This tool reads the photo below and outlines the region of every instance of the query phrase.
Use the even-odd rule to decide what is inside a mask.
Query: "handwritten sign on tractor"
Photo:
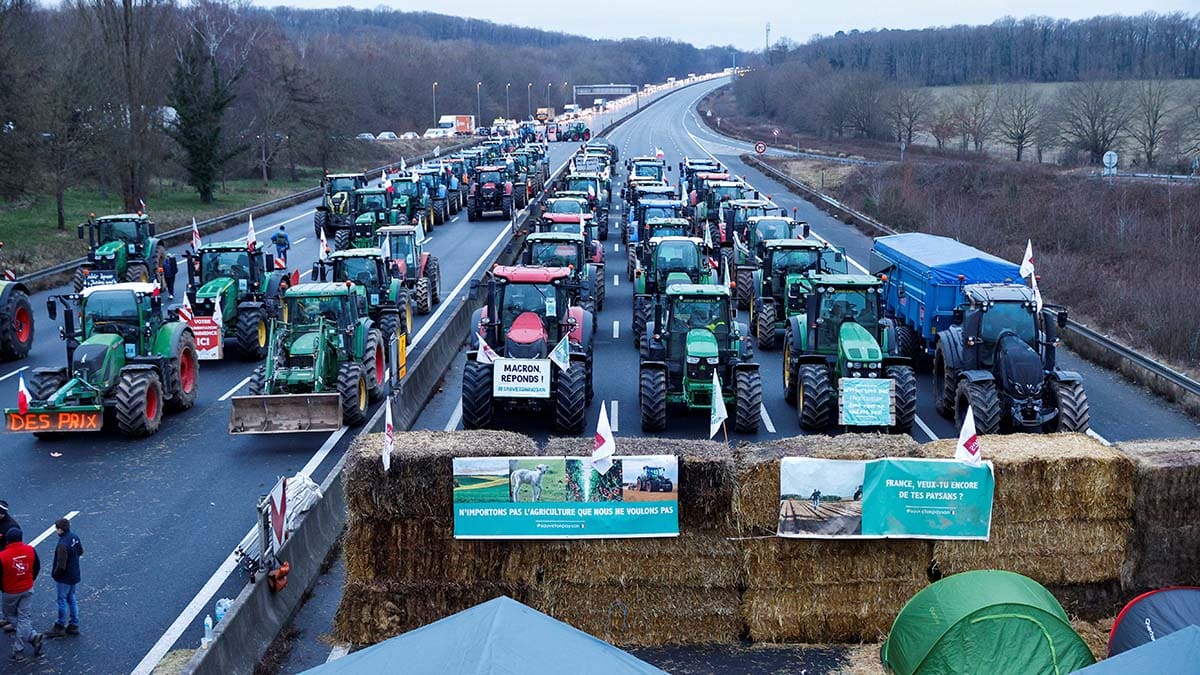
[[[895,423],[894,397],[892,393],[894,388],[894,381],[890,379],[860,378],[840,378],[839,383],[839,424],[845,426],[889,426]]]

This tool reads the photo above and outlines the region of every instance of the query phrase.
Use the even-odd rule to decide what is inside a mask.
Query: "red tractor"
[[[583,430],[587,406],[592,397],[593,313],[571,303],[580,294],[570,269],[554,267],[497,266],[486,283],[486,305],[474,312],[472,323],[478,336],[470,347],[464,370],[461,398],[463,425],[468,429],[492,427],[497,410],[550,412],[556,433],[578,434]],[[555,353],[563,337],[567,335],[566,348]],[[479,354],[484,345],[494,354]]]
[[[473,172],[467,200],[468,221],[480,220],[486,212],[501,211],[505,219],[511,219],[514,209],[514,187],[512,181],[507,178],[508,167],[501,165],[477,166]]]

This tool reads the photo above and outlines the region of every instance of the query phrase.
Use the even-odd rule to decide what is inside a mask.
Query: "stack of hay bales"
[[[618,438],[618,455],[675,455],[679,463],[680,537],[537,542],[532,554],[538,557],[542,579],[539,609],[594,636],[622,646],[727,643],[737,640],[741,627],[737,611],[740,569],[732,514],[733,490],[733,461],[729,447],[716,442],[654,438]],[[593,451],[592,439],[552,438],[541,453],[550,456],[586,456]]]
[[[344,490],[350,515],[345,541],[346,578],[342,600],[334,620],[337,639],[356,644],[374,643],[427,624],[503,594],[525,603],[535,602],[537,570],[517,561],[528,543],[500,541],[461,541],[453,539],[453,457],[535,455],[538,447],[529,437],[509,432],[473,431],[469,432],[412,432],[397,434],[390,472],[385,475],[380,458],[382,434],[365,434],[354,441],[344,473]]]
[[[780,458],[796,456],[851,460],[917,456],[919,447],[910,436],[871,434],[846,434],[835,437],[813,435],[743,446],[738,449],[736,510],[742,541],[745,588],[741,609],[751,639],[756,642],[799,642],[868,641],[878,639],[888,631],[896,615],[911,596],[926,585],[932,550],[930,542],[890,540],[858,541],[833,541],[774,538],[780,511]]]
[[[1051,588],[1071,611],[1092,614],[1085,605],[1091,602],[1110,602],[1109,592],[1097,592],[1102,588],[1116,588],[1127,550],[1127,540],[1132,529],[1133,463],[1126,455],[1084,434],[1018,434],[985,437],[980,441],[985,460],[992,460],[995,470],[995,491],[989,541],[935,541],[933,553],[935,572],[945,575],[976,569],[1002,569],[1026,575]],[[952,459],[957,441],[944,439],[921,446],[923,456]]]
[[[1121,443],[1117,447],[1134,459],[1136,466],[1133,513],[1134,531],[1126,564],[1122,574],[1122,585],[1129,591],[1136,592],[1173,585],[1200,585],[1200,491],[1200,440],[1186,439]]]

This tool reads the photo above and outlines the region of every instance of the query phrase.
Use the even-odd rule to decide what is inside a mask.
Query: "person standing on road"
[[[178,269],[177,259],[172,252],[167,251],[163,265],[163,274],[166,287],[170,301],[174,299],[174,290]]]
[[[8,503],[4,500],[0,500],[0,552],[6,547],[6,534],[9,529],[20,527],[18,522],[9,513]],[[12,632],[16,629],[9,621],[6,615],[0,614],[0,628],[5,632]]]
[[[34,657],[40,655],[44,636],[33,630],[31,618],[32,590],[36,578],[40,571],[40,561],[35,550],[23,542],[23,532],[18,528],[10,528],[6,534],[7,545],[0,553],[0,587],[4,617],[16,626],[12,640],[11,661],[18,662],[25,660],[25,641],[32,645]]]
[[[51,575],[56,583],[58,618],[51,630],[47,633],[47,637],[56,638],[65,635],[79,635],[79,626],[78,607],[76,599],[76,588],[81,578],[79,559],[83,554],[83,548],[79,537],[70,530],[70,520],[62,518],[55,522],[55,529],[60,538],[55,551]]]
[[[821,493],[819,490],[814,490],[810,497],[814,510],[819,509],[820,505]]]
[[[276,258],[283,261],[285,268],[287,264],[287,254],[290,248],[290,239],[283,225],[280,225],[278,231],[272,235],[271,240],[275,247],[276,251]]]

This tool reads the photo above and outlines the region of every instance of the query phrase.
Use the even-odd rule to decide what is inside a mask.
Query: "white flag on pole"
[[[981,450],[978,437],[976,432],[972,408],[968,405],[963,423],[956,446],[955,459],[976,466],[981,465]]]
[[[390,396],[385,402],[385,424],[383,446],[381,458],[385,474],[390,471],[391,456],[394,450],[394,430],[391,401]]]
[[[219,328],[223,326],[223,316],[221,304],[221,299],[219,296],[214,299],[214,310],[212,316],[214,324]]]
[[[191,236],[193,252],[198,252],[202,245],[201,237],[196,219],[193,217]]]
[[[476,361],[491,364],[499,357],[484,339],[481,334],[478,338],[478,347],[476,357]]]
[[[253,223],[253,218],[251,214],[249,218],[247,242],[248,247],[252,250],[254,249],[257,243],[257,239]]]
[[[713,376],[713,386],[711,410],[710,411],[710,440],[721,429],[728,416],[722,393],[720,381],[716,371],[714,369]]]
[[[1028,278],[1033,275],[1035,270],[1034,265],[1032,246],[1031,240],[1027,240],[1027,248],[1020,266],[1020,274],[1022,278]]]
[[[564,335],[563,337],[549,355],[550,360],[554,362],[564,372],[568,370],[570,366],[569,353],[569,335]]]
[[[607,473],[613,464],[612,457],[615,452],[615,439],[612,432],[605,404],[603,400],[594,441],[594,449],[592,455],[592,467],[601,474]]]
[[[194,313],[190,301],[186,292],[183,294],[183,303],[178,312],[179,318],[185,323],[191,323],[194,317]]]

